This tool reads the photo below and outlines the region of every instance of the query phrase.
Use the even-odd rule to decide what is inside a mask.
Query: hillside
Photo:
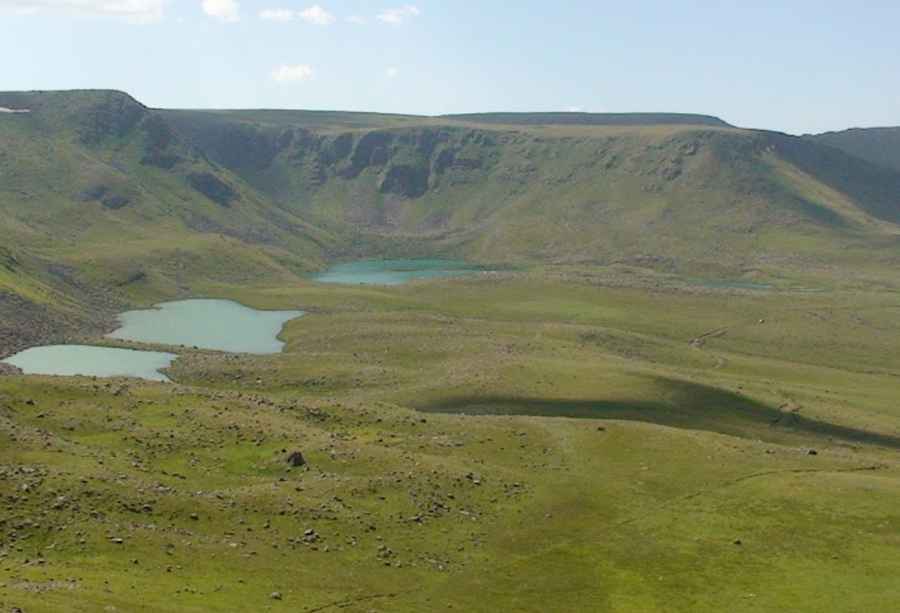
[[[189,293],[202,282],[293,282],[331,260],[350,257],[445,256],[507,266],[622,265],[682,275],[733,279],[746,276],[890,283],[900,256],[900,172],[811,141],[776,133],[736,129],[711,116],[672,114],[497,113],[436,117],[319,111],[205,111],[149,109],[126,94],[112,91],[0,92],[0,107],[23,112],[0,113],[0,242],[25,264],[0,275],[0,306],[6,322],[31,321],[31,326],[5,324],[5,330],[46,329],[41,338],[60,337],[61,303],[101,324],[113,306]],[[42,311],[38,294],[56,295]]]
[[[0,93],[0,106],[30,111],[1,115],[0,127],[0,244],[15,262],[0,272],[0,336],[3,352],[41,340],[59,339],[76,329],[97,329],[115,308],[139,296],[177,295],[199,278],[224,280],[293,278],[297,271],[313,269],[322,262],[322,252],[330,237],[300,219],[269,205],[268,200],[226,169],[213,165],[157,115],[125,94],[113,92]]]
[[[858,128],[807,136],[810,141],[835,147],[860,158],[885,167],[900,171],[900,127],[885,127],[883,128]]]
[[[344,238],[351,255],[365,255],[399,248],[493,262],[546,263],[636,263],[670,271],[735,277],[752,270],[816,273],[847,265],[857,268],[862,259],[878,252],[878,264],[897,261],[897,223],[900,219],[900,173],[868,163],[834,149],[782,134],[734,129],[713,117],[661,115],[500,114],[419,118],[352,115],[353,129],[342,128],[337,114],[254,112],[161,111],[162,115],[213,161],[233,171],[283,209]]]

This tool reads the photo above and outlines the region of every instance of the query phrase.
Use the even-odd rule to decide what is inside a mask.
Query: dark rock
[[[15,272],[20,263],[16,255],[7,248],[0,246],[0,264],[6,269],[11,272]]]
[[[126,278],[121,282],[116,285],[121,287],[142,281],[146,279],[147,275],[143,270],[134,270],[129,272]]]
[[[93,185],[81,191],[75,198],[81,201],[93,201],[102,199],[109,191],[109,187],[105,185]]]
[[[123,208],[131,202],[129,198],[119,195],[113,194],[102,198],[101,203],[106,209],[117,210]]]
[[[75,196],[76,200],[86,202],[99,201],[106,209],[117,210],[122,208],[130,203],[131,199],[115,192],[109,186],[101,184],[97,184],[84,189]]]
[[[351,153],[353,149],[354,139],[353,135],[349,133],[344,133],[332,139],[327,139],[322,142],[318,157],[321,164],[329,166],[347,158]]]
[[[248,125],[222,125],[216,130],[210,130],[201,134],[200,143],[205,149],[214,152],[216,161],[231,169],[239,168],[243,170],[260,171],[268,167],[282,148],[286,147],[293,139],[293,133],[289,131],[277,134]]]
[[[300,451],[294,451],[288,455],[287,460],[288,464],[293,467],[297,467],[304,466],[306,462],[304,457]]]
[[[119,92],[110,91],[98,94],[97,98],[91,105],[79,110],[78,120],[80,124],[78,128],[79,137],[84,144],[95,145],[107,138],[119,138],[123,137],[138,124],[149,111],[144,106],[126,94]]]
[[[189,174],[187,179],[192,188],[196,190],[214,202],[224,207],[229,207],[238,197],[238,193],[229,185],[210,172],[202,172]]]
[[[366,134],[361,137],[354,148],[350,166],[344,174],[346,178],[354,178],[367,167],[374,166],[382,166],[386,164],[390,156],[390,148],[393,137],[389,132],[374,131]]]
[[[428,188],[429,178],[429,168],[425,166],[400,164],[389,167],[379,186],[379,192],[399,195],[408,198],[416,198],[424,195]]]
[[[816,449],[809,449],[807,452],[808,455],[818,455],[818,453]]]
[[[169,171],[183,159],[171,150],[177,139],[174,131],[167,121],[158,115],[150,115],[142,124],[145,140],[145,149],[141,164],[155,166]]]
[[[434,174],[441,174],[455,162],[456,156],[456,152],[452,149],[447,148],[440,151],[435,158],[432,166]]]

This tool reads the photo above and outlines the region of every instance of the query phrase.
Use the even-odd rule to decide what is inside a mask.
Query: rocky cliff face
[[[239,123],[231,124],[223,122],[210,125],[183,119],[173,121],[179,132],[187,136],[190,142],[214,162],[245,176],[259,188],[273,195],[277,193],[278,180],[271,182],[271,175],[253,180],[276,166],[282,166],[282,171],[299,175],[307,187],[316,187],[334,178],[352,180],[367,172],[377,175],[378,192],[408,198],[418,198],[439,184],[442,177],[454,171],[464,172],[482,169],[496,160],[498,140],[495,134],[487,131],[446,127],[394,129],[321,134],[308,129],[291,127],[276,129]]]
[[[667,115],[557,116],[553,114],[497,114],[450,117],[445,126],[438,121],[368,128],[300,125],[306,116],[265,116],[262,122],[248,112],[238,114],[162,113],[183,138],[214,163],[232,171],[279,204],[337,232],[375,236],[418,237],[439,249],[449,248],[482,257],[611,261],[617,253],[647,261],[681,262],[710,256],[710,231],[720,244],[730,243],[733,251],[711,259],[726,260],[741,252],[740,261],[771,257],[763,249],[750,247],[759,233],[789,227],[815,233],[844,232],[864,218],[892,223],[900,221],[900,173],[877,168],[837,150],[783,134],[735,129],[712,117]],[[822,190],[795,182],[800,175],[846,196],[858,210],[849,212],[834,201],[822,200]]]

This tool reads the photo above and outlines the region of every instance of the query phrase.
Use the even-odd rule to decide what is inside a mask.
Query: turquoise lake
[[[286,322],[304,315],[303,310],[273,311],[256,310],[228,300],[206,299],[191,299],[160,304],[152,309],[129,311],[119,316],[121,326],[108,336],[112,338],[148,343],[186,346],[240,353],[268,354],[279,353],[285,344],[277,338]]]
[[[79,345],[55,345],[30,348],[2,361],[19,368],[27,374],[38,374],[72,376],[76,375],[106,377],[127,376],[159,381],[168,381],[167,377],[159,371],[169,366],[177,356],[170,353]]]
[[[313,276],[313,280],[324,283],[388,285],[400,285],[413,280],[459,276],[476,272],[482,269],[462,261],[437,259],[399,259],[397,260],[365,260],[335,265],[323,272]]]

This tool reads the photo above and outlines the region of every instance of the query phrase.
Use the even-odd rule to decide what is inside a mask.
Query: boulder
[[[300,451],[293,451],[288,455],[286,460],[288,464],[292,467],[300,467],[306,465],[306,461],[303,455]]]

